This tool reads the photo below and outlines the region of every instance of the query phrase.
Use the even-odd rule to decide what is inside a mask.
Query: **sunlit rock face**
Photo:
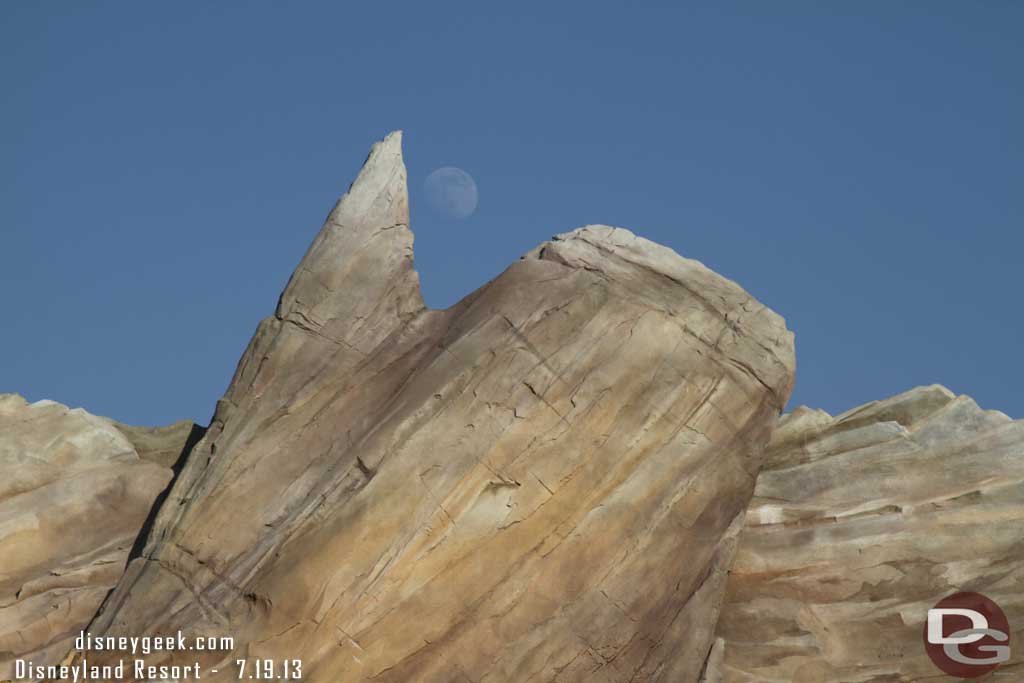
[[[186,421],[158,428],[128,426],[57,404],[0,394],[0,681],[11,679],[17,657],[41,665],[71,660],[73,639],[85,627],[95,636],[230,636],[233,651],[152,653],[147,664],[202,665],[202,681],[238,681],[236,660],[286,662],[312,683],[749,683],[900,682],[946,680],[924,652],[926,610],[954,592],[982,592],[1010,617],[1012,659],[986,680],[1013,680],[1024,672],[1024,424],[931,385],[836,416],[802,407],[779,419],[794,382],[793,340],[782,320],[734,283],[620,227],[589,226],[553,237],[511,264],[503,273],[446,311],[424,306],[413,261],[401,136],[396,132],[375,145],[355,183],[334,207],[268,318],[258,326],[207,432]],[[100,666],[126,657],[91,651],[88,662]]]
[[[92,627],[95,633],[140,635],[182,630],[189,635],[227,634],[237,639],[235,651],[219,656],[168,656],[167,661],[219,668],[208,680],[237,680],[236,658],[302,659],[304,680],[338,683],[373,681],[384,683],[696,681],[710,646],[726,574],[769,435],[792,387],[794,367],[792,339],[782,320],[732,282],[626,230],[594,225],[555,237],[513,263],[505,272],[447,311],[425,308],[413,264],[404,166],[397,133],[376,145],[354,185],[338,203],[289,282],[272,317],[262,321],[205,436],[192,452],[147,541]]]
[[[171,468],[142,459],[130,440],[108,420],[49,401],[29,404],[18,395],[0,394],[0,680],[14,679],[14,659],[22,658],[44,665],[57,663],[68,653],[78,632],[89,624],[101,602],[123,573],[130,551],[156,499],[172,478]],[[166,450],[184,447],[183,426],[164,431],[152,441]]]
[[[970,397],[957,396],[942,387],[930,385],[835,416],[802,408],[784,417],[775,432],[747,517],[717,630],[718,641],[710,658],[706,680],[733,682],[774,681],[899,681],[946,680],[925,654],[922,637],[927,610],[948,595],[962,591],[980,592],[1002,606],[1013,629],[1013,659],[988,680],[1014,680],[1021,676],[1024,634],[1024,421],[1014,422],[1000,412],[981,410]]]

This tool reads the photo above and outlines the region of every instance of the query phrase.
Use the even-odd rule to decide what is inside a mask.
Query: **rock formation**
[[[141,459],[156,463],[164,467],[174,469],[182,467],[183,456],[190,452],[191,448],[205,433],[205,429],[188,420],[180,420],[170,425],[157,427],[127,425],[113,420],[112,424],[130,441]]]
[[[0,657],[0,680],[13,679],[12,662],[19,657],[45,664],[58,662],[67,653],[76,634],[91,621],[102,601],[121,576],[134,543],[156,499],[172,478],[172,469],[142,459],[129,439],[108,420],[49,401],[29,404],[18,395],[0,394]],[[150,436],[154,448],[181,451],[190,423]]]
[[[947,595],[965,590],[982,593],[1003,607],[1012,629],[1013,657],[993,680],[1017,680],[1024,671],[1021,643],[1024,639],[1024,421],[1014,422],[1000,412],[980,410],[973,400],[933,385],[857,408],[837,417],[802,408],[784,417],[773,435],[734,562],[706,680],[727,682],[788,681],[803,683],[830,681],[860,682],[945,680],[924,653],[923,634],[926,611]]]
[[[781,319],[729,280],[625,230],[595,225],[557,236],[513,263],[504,273],[446,311],[425,308],[414,268],[400,133],[376,144],[358,178],[330,215],[288,284],[273,316],[260,323],[204,438],[192,451],[145,544],[90,629],[97,634],[140,635],[182,631],[189,635],[232,635],[235,652],[167,661],[220,667],[208,680],[237,680],[237,658],[302,659],[305,681],[379,683],[688,681],[698,678],[711,639],[725,578],[767,439],[794,381],[793,339]]]
[[[551,238],[452,308],[432,311],[423,304],[414,268],[400,133],[378,143],[293,274],[272,316],[260,323],[207,430],[184,422],[161,428],[130,427],[56,404],[0,394],[0,678],[16,656],[49,665],[65,658],[79,629],[97,636],[230,636],[233,651],[152,653],[147,664],[203,665],[205,681],[237,681],[236,659],[301,662],[302,679],[319,683],[604,683],[903,682],[943,679],[924,652],[922,630],[928,609],[953,592],[978,591],[1000,603],[1021,643],[1024,632],[1024,425],[937,386],[921,388],[835,416],[803,407],[778,419],[794,381],[793,341],[782,320],[734,283],[626,230],[593,225]],[[1024,661],[1019,645],[999,674],[1022,673]],[[89,664],[115,663],[125,655],[92,652]]]

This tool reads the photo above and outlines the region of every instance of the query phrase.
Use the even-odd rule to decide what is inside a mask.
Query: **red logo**
[[[1006,616],[997,604],[981,594],[963,591],[945,598],[929,611],[923,634],[927,653],[935,665],[943,672],[964,679],[975,678],[988,674],[1010,658],[1009,636],[1010,630]]]

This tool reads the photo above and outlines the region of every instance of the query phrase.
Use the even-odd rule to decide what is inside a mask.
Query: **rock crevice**
[[[552,237],[445,311],[425,307],[416,273],[400,132],[375,144],[358,176],[330,213],[267,318],[259,324],[207,429],[185,422],[158,429],[126,426],[53,403],[0,394],[0,678],[18,656],[49,665],[67,657],[74,634],[86,626],[96,636],[232,636],[235,651],[152,653],[146,664],[202,665],[206,681],[236,681],[235,659],[301,660],[304,680],[335,683],[601,683],[915,681],[937,677],[919,641],[926,610],[954,590],[979,590],[998,602],[1019,631],[1024,620],[1021,525],[1024,520],[1024,425],[935,384],[837,415],[802,407],[780,418],[795,380],[793,338],[781,318],[733,282],[623,228],[590,225]],[[90,664],[116,663],[118,655],[89,652]],[[1003,671],[1024,667],[1019,653]]]
[[[424,307],[415,270],[399,134],[376,144],[358,178],[334,209],[285,289],[274,316],[261,323],[210,426],[160,512],[141,558],[133,563],[92,627],[107,634],[218,630],[226,619],[246,656],[302,658],[311,680],[678,681],[699,675],[739,525],[770,430],[793,385],[793,341],[782,320],[736,285],[696,263],[622,229],[591,225],[547,241],[455,306],[440,312]]]
[[[14,660],[23,659],[48,664],[59,662],[71,647],[75,636],[89,624],[107,594],[117,583],[151,512],[173,476],[173,469],[195,428],[189,421],[157,429],[130,427],[49,401],[30,403],[14,394],[0,394],[0,599],[0,680],[14,679]]]

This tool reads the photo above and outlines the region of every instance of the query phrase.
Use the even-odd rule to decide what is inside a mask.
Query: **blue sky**
[[[56,400],[133,423],[156,424],[187,417],[206,423],[259,319],[271,313],[281,289],[333,203],[352,181],[371,144],[392,129],[404,129],[418,265],[428,305],[449,306],[548,236],[589,223],[620,225],[703,262],[738,282],[782,315],[797,335],[798,381],[792,402],[836,411],[936,381],[1014,417],[1024,417],[1021,301],[1024,195],[1023,3],[1003,2],[555,3],[4,3],[0,11],[0,76],[5,94],[0,131],[0,391]],[[420,187],[431,170],[448,164],[470,171],[481,190],[478,212],[461,222],[430,212]]]

